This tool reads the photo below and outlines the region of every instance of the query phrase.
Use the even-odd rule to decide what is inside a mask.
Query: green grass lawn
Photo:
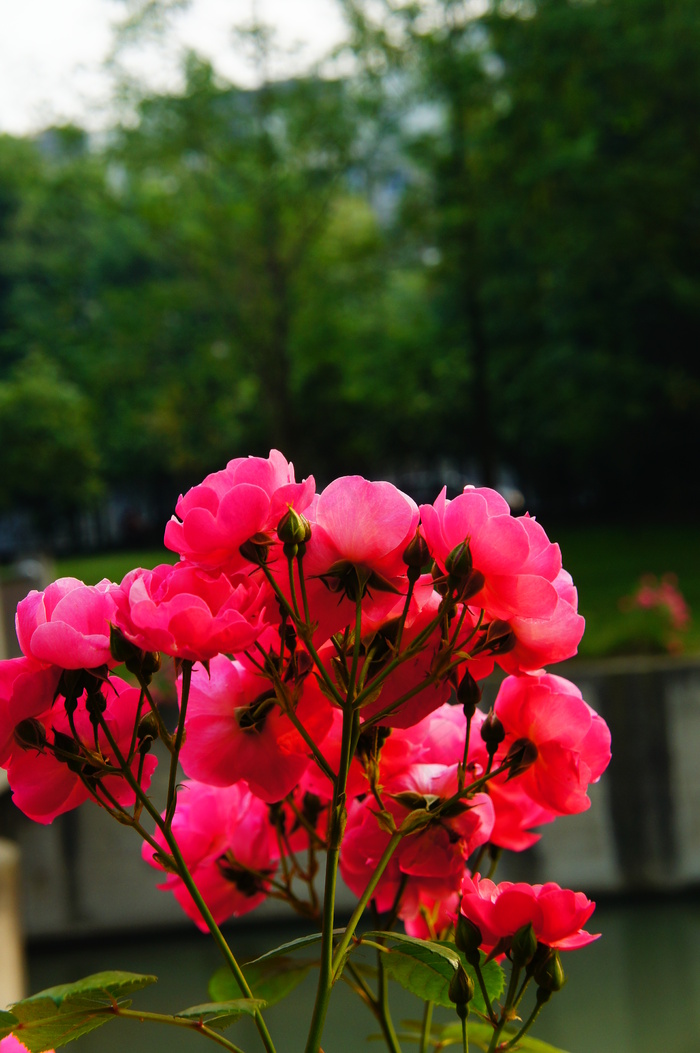
[[[655,634],[656,618],[649,616],[622,612],[619,608],[619,599],[633,592],[642,575],[650,573],[658,575],[670,572],[677,574],[679,587],[694,614],[693,622],[685,637],[685,651],[692,654],[700,654],[700,532],[689,527],[599,527],[550,531],[550,537],[561,544],[564,565],[572,574],[579,591],[579,609],[586,619],[587,628],[578,652],[583,656],[592,657],[643,649],[646,636]],[[72,575],[92,584],[104,577],[119,582],[127,571],[136,566],[152,567],[161,562],[174,562],[175,556],[166,549],[139,552],[114,553],[61,560],[56,562],[56,576]]]

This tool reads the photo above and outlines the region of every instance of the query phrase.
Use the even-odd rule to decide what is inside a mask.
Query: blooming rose
[[[218,786],[226,786],[243,779],[257,796],[270,803],[279,801],[291,791],[311,762],[311,749],[276,700],[270,683],[252,664],[217,656],[211,662],[209,674],[202,668],[194,669],[186,718],[186,738],[181,754],[181,762],[186,773],[197,780]],[[313,677],[308,677],[300,687],[299,697],[295,705],[296,716],[319,747],[332,723],[332,709]]]
[[[189,563],[183,562],[175,565],[163,564],[151,571],[139,568],[129,572],[123,580],[113,621],[129,640],[145,651],[161,651],[176,658],[205,661],[222,652],[233,652],[245,649],[253,643],[266,626],[261,608],[266,594],[261,587],[248,577],[240,575],[232,579],[222,574],[214,576]]]
[[[68,717],[60,700],[37,721],[42,725],[46,745],[15,747],[7,764],[8,781],[13,792],[13,802],[31,819],[46,824],[51,823],[55,817],[78,806],[91,797],[90,793],[81,777],[81,772],[90,778],[93,767],[90,757],[78,747],[82,744],[89,752],[98,752],[107,763],[118,765],[113,750],[102,728],[98,728],[96,747],[95,732],[87,706],[87,698],[84,692],[78,699],[73,721],[78,738],[77,744]],[[134,723],[139,705],[140,691],[115,676],[102,689],[105,706],[103,718],[122,755],[127,755],[131,745]],[[110,774],[94,779],[97,789],[102,784],[120,804],[129,807],[134,803],[134,792],[121,774]],[[158,761],[150,754],[144,759],[141,786],[146,790]],[[141,759],[137,753],[132,762],[132,772],[136,777]],[[59,749],[59,757],[53,754],[51,747]]]
[[[22,657],[0,661],[0,766],[6,766],[13,751],[19,748],[14,737],[15,728],[21,721],[37,717],[48,712],[53,704],[54,694],[62,671],[57,666],[46,666],[29,658]]]
[[[17,605],[16,628],[20,647],[25,655],[43,663],[55,665],[65,669],[91,669],[106,665],[112,667],[116,664],[111,655],[109,641],[109,626],[113,616],[119,587],[105,579],[94,586],[89,586],[75,578],[64,577],[51,584],[42,592],[33,590]]]
[[[269,823],[267,806],[240,783],[227,787],[212,787],[187,779],[180,789],[172,829],[194,880],[217,923],[249,912],[265,899],[270,881],[276,871],[279,852],[274,827]],[[169,872],[166,879],[159,887],[170,890],[187,915],[192,918],[203,932],[207,927],[181,878]],[[144,844],[142,850],[143,858],[157,869],[163,869],[150,844]],[[160,831],[156,829],[155,840],[167,852],[167,845]]]
[[[576,613],[576,592],[568,575],[562,570],[559,546],[550,541],[538,523],[529,516],[513,517],[505,500],[495,490],[467,487],[461,495],[449,502],[444,489],[433,505],[421,505],[421,527],[433,556],[442,572],[446,572],[450,555],[458,546],[467,545],[470,568],[467,601],[470,607],[484,609],[486,624],[494,620],[508,623],[514,635],[514,647],[495,658],[510,671],[528,671],[574,655],[584,630],[584,620]],[[490,670],[484,667],[477,675],[484,675]]]
[[[505,951],[510,940],[522,926],[531,923],[538,942],[562,950],[574,949],[585,945],[598,938],[599,934],[590,934],[582,929],[596,906],[582,893],[563,889],[554,882],[539,885],[505,882],[497,884],[476,874],[473,878],[465,876],[462,885],[461,913],[479,929],[482,937],[482,948],[487,952],[500,944]]]
[[[26,1046],[13,1034],[10,1034],[0,1041],[0,1053],[29,1053]],[[52,1049],[45,1052],[48,1053],[55,1053]]]
[[[598,780],[610,761],[610,732],[604,720],[584,701],[578,688],[564,678],[549,674],[536,676],[507,677],[500,688],[494,708],[506,731],[506,737],[496,757],[496,764],[501,762],[512,745],[520,740],[526,740],[536,747],[536,755],[529,767],[500,789],[507,795],[509,785],[518,782],[518,790],[526,793],[534,802],[559,814],[573,814],[586,810],[591,804],[586,792],[590,783]]]
[[[272,450],[268,459],[256,457],[238,458],[229,462],[226,469],[209,475],[178,500],[175,513],[165,529],[165,545],[186,559],[207,569],[232,572],[243,568],[247,562],[238,549],[257,533],[274,530],[289,507],[303,513],[314,496],[315,486],[313,476],[300,483],[295,482],[293,465],[287,462],[279,451]]]

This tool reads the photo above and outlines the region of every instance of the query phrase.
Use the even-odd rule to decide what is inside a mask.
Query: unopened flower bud
[[[468,963],[473,966],[479,964],[480,958],[479,949],[483,940],[482,934],[477,925],[460,913],[458,917],[455,932],[455,946],[463,952]]]
[[[512,650],[516,642],[516,638],[508,622],[496,619],[487,626],[485,645],[494,654],[502,654]]]
[[[445,566],[448,573],[452,578],[461,580],[468,578],[472,571],[473,567],[473,562],[470,550],[470,543],[468,539],[454,547],[445,559]]]
[[[277,535],[282,544],[297,545],[307,542],[311,536],[311,527],[307,519],[290,506],[287,511],[280,521],[277,526]]]
[[[509,767],[508,780],[509,780],[522,773],[534,764],[538,756],[538,750],[536,745],[530,739],[524,738],[519,738],[510,747],[504,759],[504,763],[508,763]]]
[[[457,687],[457,699],[462,704],[465,715],[468,718],[473,716],[480,701],[482,696],[482,691],[479,685],[470,672],[466,670]]]
[[[110,623],[110,650],[113,658],[120,663],[125,663],[131,660],[140,659],[141,653],[141,649],[136,645],[127,639],[121,630],[114,625]]]
[[[268,534],[258,532],[241,545],[238,549],[242,557],[250,562],[260,566],[266,563],[272,540]]]
[[[142,755],[150,751],[153,744],[159,737],[159,726],[157,716],[152,712],[147,712],[140,721],[137,730],[137,735],[139,746],[139,751]]]
[[[496,752],[499,746],[505,737],[505,730],[500,720],[493,710],[490,710],[483,723],[480,730],[481,736],[486,745],[489,755],[493,756]]]
[[[511,941],[510,956],[514,966],[523,967],[529,964],[534,957],[537,949],[537,940],[532,923],[528,922],[517,930]]]
[[[534,978],[538,986],[538,1000],[546,1001],[551,994],[560,990],[565,982],[565,975],[562,968],[558,952],[550,948],[548,954],[536,967],[533,973]],[[540,998],[540,990],[547,996]]]
[[[84,763],[81,757],[81,749],[79,744],[70,736],[54,730],[54,752],[57,759],[63,761],[70,770],[77,773],[81,771]]]
[[[14,729],[14,739],[23,750],[32,749],[42,752],[46,744],[46,732],[42,723],[34,718],[28,718],[19,722]]]
[[[469,1012],[468,1004],[472,999],[474,995],[474,985],[473,981],[460,962],[457,967],[450,981],[448,992],[448,996],[455,1006],[458,1015],[461,1019],[465,1019]]]
[[[405,548],[402,558],[408,569],[407,575],[410,580],[415,582],[418,578],[422,570],[428,563],[431,557],[427,543],[417,528],[415,535]]]

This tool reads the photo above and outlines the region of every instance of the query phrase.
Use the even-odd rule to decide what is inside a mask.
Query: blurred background
[[[576,1053],[695,1053],[698,1014],[700,888],[700,647],[699,442],[700,366],[700,16],[696,0],[303,0],[290,4],[224,0],[25,0],[20,11],[0,3],[0,604],[2,657],[16,653],[12,625],[17,599],[59,574],[118,580],[130,567],[163,562],[162,531],[180,493],[236,456],[280,450],[321,487],[339,473],[388,478],[421,502],[476,482],[501,489],[516,513],[537,513],[574,577],[588,626],[578,657],[566,671],[613,727],[614,760],[590,811],[519,863],[531,881],[548,877],[603,896],[609,938],[581,953],[588,979],[566,990],[568,1010],[549,1037]],[[115,890],[112,862],[122,843],[94,817],[61,816],[49,830],[29,830],[1,796],[0,830],[22,844],[24,912],[31,989],[72,978],[62,954],[89,953],[95,934],[172,933],[181,920],[156,894],[137,857]],[[645,1013],[631,1011],[650,979],[644,956],[660,964]]]

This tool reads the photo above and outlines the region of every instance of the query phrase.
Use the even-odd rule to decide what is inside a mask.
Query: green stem
[[[121,767],[125,778],[160,830],[168,846],[180,877],[191,896],[221,953],[245,997],[252,998],[252,993],[242,972],[229,946],[202,897],[192,877],[168,822],[164,820],[136,780],[121,753],[118,746],[103,717],[100,717],[100,723],[117,760]],[[255,1010],[254,1015],[255,1024],[267,1053],[276,1053],[275,1048],[266,1025],[259,1010]]]
[[[401,1053],[401,1050],[391,1016],[388,998],[388,979],[384,967],[382,954],[378,952],[378,968],[379,972],[378,1001],[379,1019],[388,1049],[393,1053]]]
[[[369,902],[384,871],[403,835],[400,830],[396,830],[392,835],[374,872],[355,908],[336,950],[334,957],[333,976],[336,980],[342,970],[344,957],[351,942],[358,924]]]
[[[227,1039],[219,1032],[209,1027],[201,1020],[191,1019],[152,1012],[147,1012],[123,1008],[117,1005],[104,1011],[116,1016],[143,1022],[147,1021],[186,1028],[197,1032],[219,1044],[233,1053],[244,1053],[241,1049]]]
[[[462,1033],[463,1053],[469,1053],[468,1030],[468,1016],[466,1012],[462,1017]]]
[[[319,674],[321,676],[337,704],[341,706],[345,705],[345,700],[338,690],[336,686],[322,662],[311,640],[311,626],[301,622],[282,591],[267,567],[262,563],[261,568],[280,603],[283,604],[294,621],[298,632],[304,644],[312,658]]]
[[[537,1001],[527,1020],[523,1024],[517,1034],[501,1047],[503,1051],[508,1050],[514,1047],[526,1033],[530,1028],[539,1014],[544,1002]]]
[[[480,964],[476,963],[474,968],[487,1011],[490,1020],[493,1026],[498,1026],[498,1019],[493,1009],[483,976]]]
[[[495,1029],[490,1042],[487,1053],[494,1053],[498,1046],[501,1034],[507,1022],[514,1000],[517,989],[521,968],[513,964],[506,997],[501,1013],[499,1022]]]
[[[297,553],[297,563],[299,575],[300,588],[302,599],[304,614],[304,618],[306,625],[310,624],[310,615],[305,578],[303,570],[303,558],[301,553]]]
[[[242,971],[219,927],[212,915],[191,875],[171,829],[161,819],[161,829],[177,867],[179,876],[185,885],[229,968],[245,998],[253,998],[252,992]],[[260,1012],[257,1008],[253,1014],[256,1026],[267,1053],[276,1053],[271,1037]]]
[[[166,814],[168,822],[172,821],[175,804],[177,775],[179,756],[185,732],[185,719],[190,689],[193,661],[185,660],[182,665],[182,685],[180,709],[174,745],[171,756],[168,788],[166,802]]]
[[[429,1001],[425,1003],[423,1018],[421,1035],[418,1053],[428,1053],[428,1046],[431,1030],[434,1002]]]
[[[319,1053],[321,1037],[329,1004],[331,988],[336,978],[334,974],[333,935],[335,915],[335,900],[340,849],[347,816],[346,805],[346,786],[359,719],[357,712],[349,704],[344,704],[339,770],[331,805],[323,903],[321,957],[317,993],[306,1045],[304,1053]]]

